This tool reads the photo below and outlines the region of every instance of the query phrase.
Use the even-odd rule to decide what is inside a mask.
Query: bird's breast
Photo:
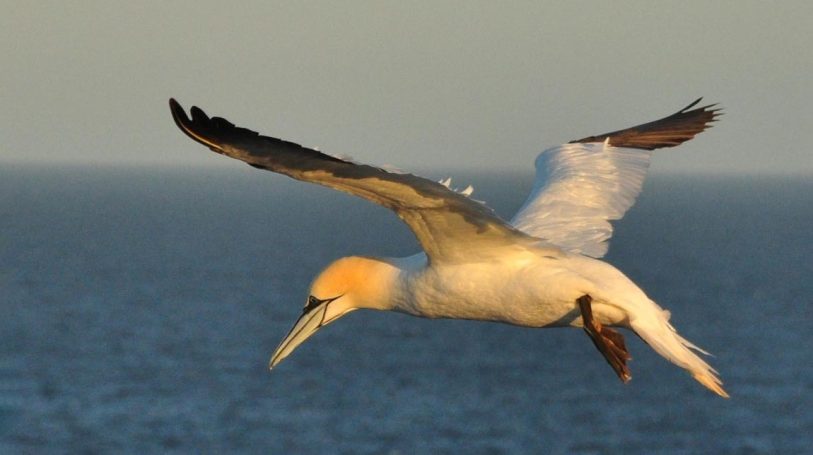
[[[551,325],[568,326],[577,317],[576,300],[583,292],[583,284],[578,276],[558,264],[556,258],[544,259],[533,258],[534,260],[524,260],[432,266],[405,274],[402,278],[402,300],[396,304],[396,310],[422,317],[465,319],[503,322],[523,326],[539,327]]]

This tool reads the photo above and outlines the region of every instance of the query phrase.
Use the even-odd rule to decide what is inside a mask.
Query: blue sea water
[[[317,453],[321,454],[662,453],[809,453],[813,444],[813,228],[813,178],[651,176],[637,205],[617,226],[608,258],[674,315],[672,321],[684,336],[715,354],[709,361],[720,371],[732,398],[726,401],[711,394],[632,335],[627,336],[634,380],[623,386],[582,331],[569,329],[536,330],[491,323],[421,319],[369,311],[357,311],[318,333],[271,373],[265,368],[271,353],[301,311],[311,277],[333,258],[354,254],[401,256],[418,251],[410,232],[389,211],[347,196],[244,167],[190,170],[57,168],[4,165],[0,168],[0,453]],[[531,175],[485,174],[464,176],[459,183],[474,183],[475,193],[507,217],[520,205],[530,184]]]

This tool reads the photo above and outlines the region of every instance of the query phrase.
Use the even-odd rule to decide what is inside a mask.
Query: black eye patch
[[[325,301],[321,300],[311,295],[311,296],[308,297],[308,300],[303,310],[303,313],[307,313],[315,308],[323,302]]]
[[[324,304],[328,304],[341,297],[342,295],[337,296],[332,298],[324,299],[319,299],[312,295],[308,297],[308,301],[303,309],[303,314],[305,314],[316,308],[318,306]]]

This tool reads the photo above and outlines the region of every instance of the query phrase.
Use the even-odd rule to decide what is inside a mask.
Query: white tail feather
[[[671,362],[685,369],[699,382],[712,391],[723,397],[730,397],[722,387],[722,382],[717,375],[717,371],[701,358],[692,350],[708,355],[708,353],[679,335],[668,320],[667,312],[655,312],[642,317],[636,317],[630,321],[631,328],[659,354]]]

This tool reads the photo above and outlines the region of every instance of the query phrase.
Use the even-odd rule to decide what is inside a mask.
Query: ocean
[[[270,355],[302,310],[311,278],[333,259],[348,255],[406,256],[419,250],[409,230],[390,212],[361,200],[243,166],[187,169],[49,167],[3,164],[0,171],[0,453],[524,454],[677,453],[750,454],[811,452],[813,432],[813,178],[651,175],[636,206],[619,222],[607,258],[672,313],[672,321],[682,335],[714,354],[710,361],[720,372],[732,399],[717,398],[626,331],[633,381],[622,385],[582,331],[570,329],[527,329],[492,323],[424,319],[360,310],[321,330],[271,373],[266,368]],[[456,177],[454,185],[474,184],[475,194],[508,218],[522,202],[533,178],[530,174],[470,173]]]

